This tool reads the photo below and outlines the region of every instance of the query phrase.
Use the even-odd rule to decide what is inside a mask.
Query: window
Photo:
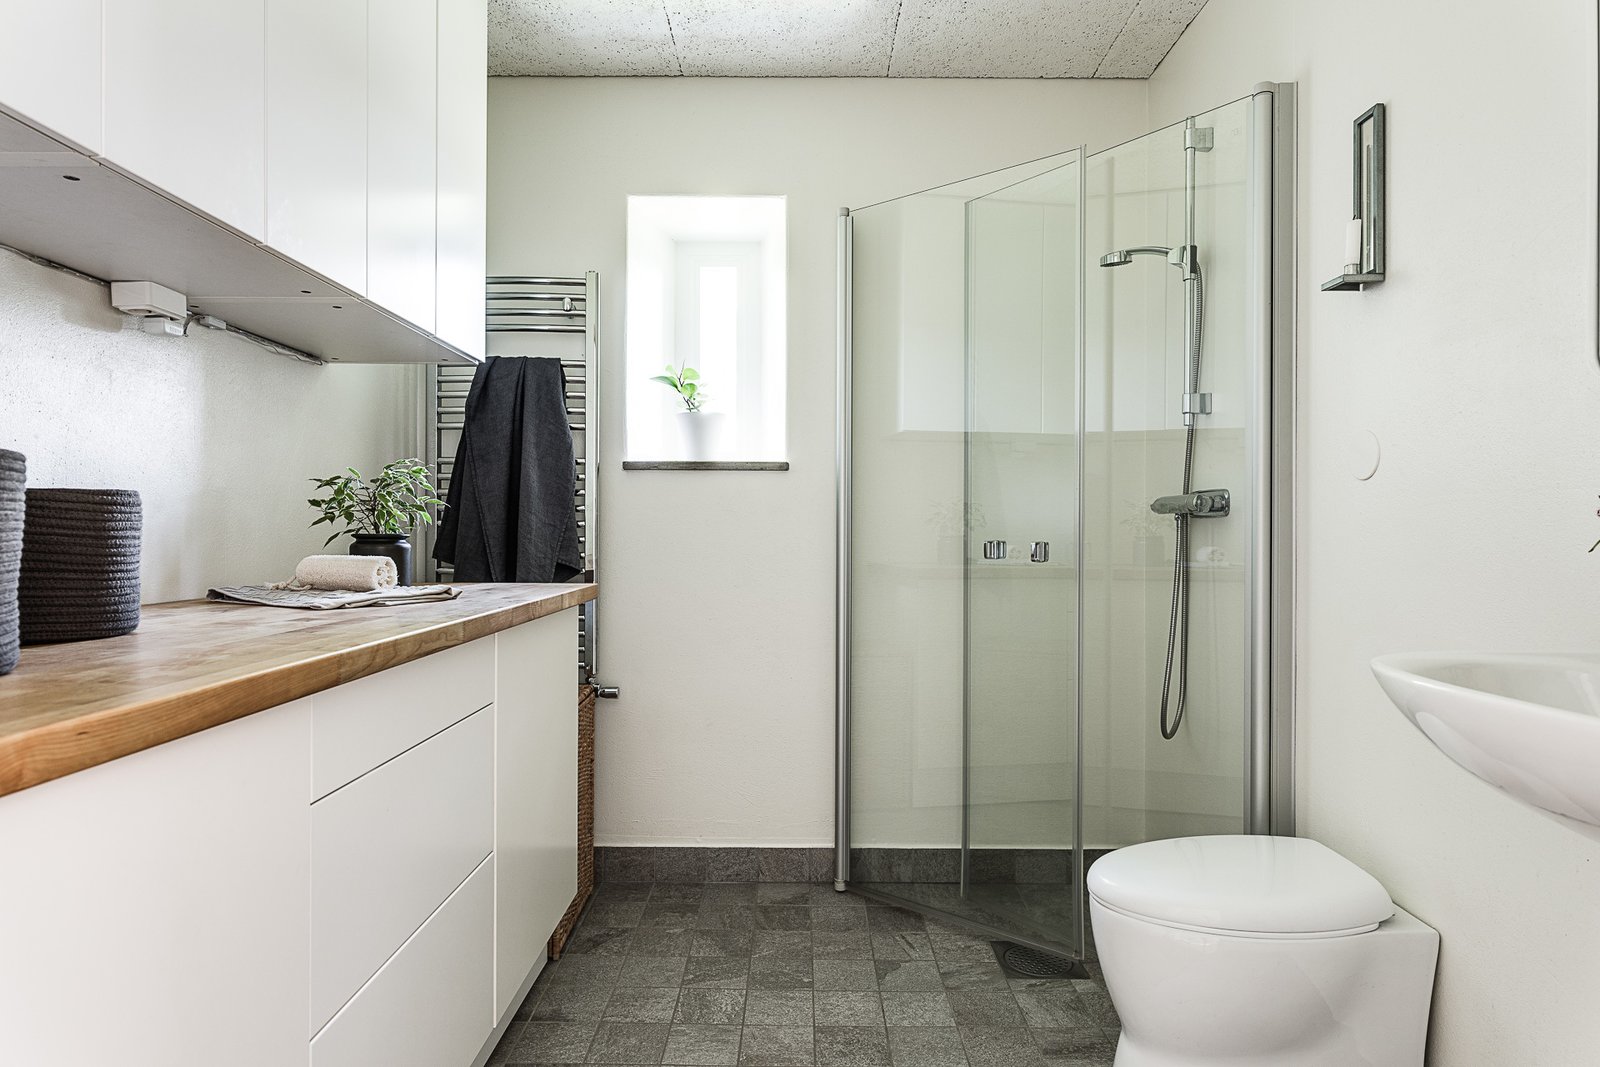
[[[629,460],[775,461],[785,459],[786,293],[786,200],[775,196],[632,196],[628,202],[626,322],[626,455]],[[675,391],[652,379],[670,367],[695,371],[699,411],[691,413]]]

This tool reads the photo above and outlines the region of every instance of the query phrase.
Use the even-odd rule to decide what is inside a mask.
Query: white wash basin
[[[1412,723],[1454,762],[1529,805],[1582,823],[1591,836],[1600,836],[1600,723],[1600,655],[1397,654],[1374,658],[1372,668],[1385,692]]]

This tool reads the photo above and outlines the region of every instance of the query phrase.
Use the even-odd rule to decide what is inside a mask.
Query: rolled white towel
[[[394,561],[385,556],[320,554],[303,558],[295,569],[295,581],[303,586],[321,590],[377,591],[394,587],[398,584],[398,572]]]

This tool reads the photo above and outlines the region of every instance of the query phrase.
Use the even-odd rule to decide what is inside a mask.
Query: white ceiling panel
[[[665,76],[681,74],[662,0],[489,0],[489,74],[547,76]]]
[[[1091,78],[1139,0],[1077,0],[1065,4],[1058,0],[903,0],[889,75],[899,77],[1009,78]]]
[[[1004,78],[1148,78],[1201,8],[1206,0],[490,0],[490,75],[567,76],[888,77]]]
[[[888,72],[899,0],[667,0],[668,16],[684,76],[771,77],[882,77]]]
[[[1140,0],[1095,74],[1099,78],[1146,78],[1150,76],[1205,4],[1206,0]]]

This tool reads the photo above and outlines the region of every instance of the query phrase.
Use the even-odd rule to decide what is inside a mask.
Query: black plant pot
[[[411,586],[411,565],[412,547],[406,534],[374,534],[361,533],[352,535],[353,541],[348,554],[385,556],[394,561],[398,574],[398,585]]]

